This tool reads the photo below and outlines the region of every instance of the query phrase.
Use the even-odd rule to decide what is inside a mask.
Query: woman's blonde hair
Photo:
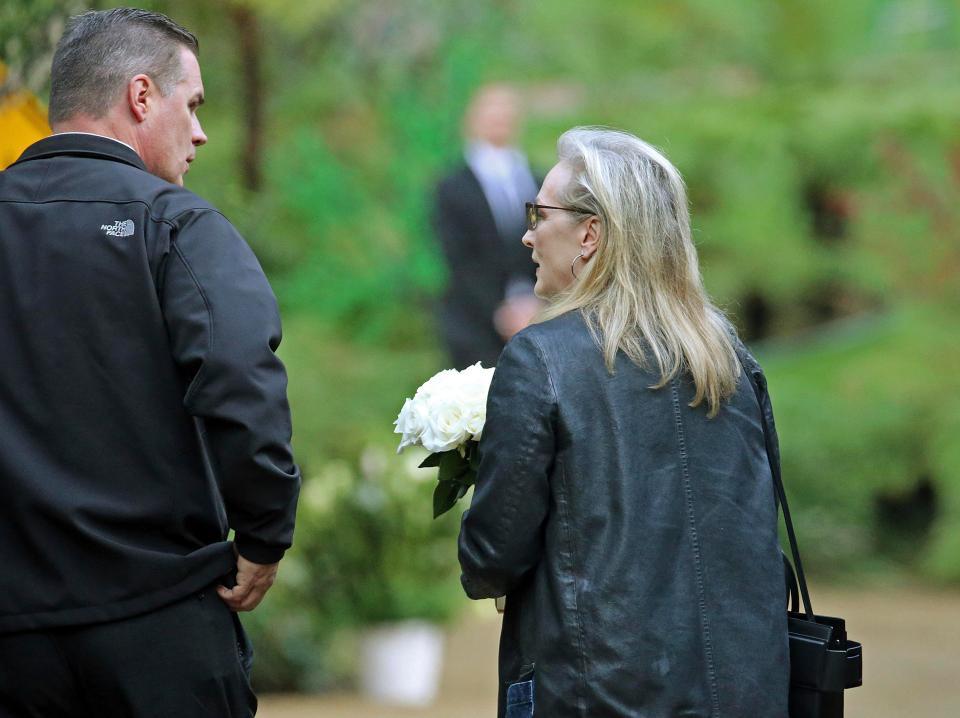
[[[722,401],[734,394],[740,368],[725,316],[708,300],[699,271],[697,254],[692,241],[685,185],[678,171],[660,151],[627,132],[604,128],[578,127],[565,132],[558,140],[558,159],[572,169],[571,181],[558,198],[562,205],[582,210],[579,220],[590,214],[599,217],[601,228],[596,254],[579,272],[578,279],[545,310],[541,318],[545,320],[575,310],[581,311],[604,354],[605,363],[612,373],[618,349],[640,366],[648,366],[651,356],[662,378],[651,388],[660,389],[680,373],[688,371],[697,387],[691,407],[707,401],[709,417],[717,415]]]

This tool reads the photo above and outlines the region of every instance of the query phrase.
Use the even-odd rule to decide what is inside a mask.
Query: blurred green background
[[[960,584],[960,8],[950,0],[597,0],[445,0],[169,0],[141,4],[167,13],[199,35],[207,101],[200,116],[209,137],[186,183],[221,208],[255,248],[279,296],[286,326],[281,354],[289,369],[297,455],[306,477],[296,540],[268,602],[250,617],[260,655],[256,678],[261,688],[315,690],[349,681],[356,629],[366,623],[414,616],[445,620],[463,607],[454,548],[458,517],[430,520],[430,476],[418,481],[415,456],[393,456],[392,422],[405,398],[445,362],[434,327],[433,307],[446,275],[428,220],[432,183],[461,153],[460,118],[470,94],[484,81],[515,82],[527,102],[523,145],[541,172],[553,165],[555,138],[574,124],[603,124],[624,128],[663,148],[689,184],[695,232],[707,288],[733,319],[767,370],[781,437],[785,478],[808,571],[820,580],[916,580]],[[0,56],[11,70],[7,89],[22,84],[44,96],[50,50],[68,14],[100,4],[57,0],[1,0]]]

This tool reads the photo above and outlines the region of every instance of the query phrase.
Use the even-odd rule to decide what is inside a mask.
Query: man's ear
[[[138,74],[129,81],[127,88],[127,100],[131,113],[137,122],[141,123],[146,120],[149,110],[149,106],[157,89],[150,77],[144,74]]]
[[[599,242],[601,226],[601,220],[596,216],[592,216],[586,220],[583,226],[585,231],[580,243],[582,253],[585,259],[589,259],[597,250]]]

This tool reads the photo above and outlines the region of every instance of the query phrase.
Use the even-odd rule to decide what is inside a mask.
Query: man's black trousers
[[[255,714],[257,702],[248,682],[253,651],[236,616],[220,600],[213,588],[155,611],[127,619],[87,626],[0,635],[0,718],[248,718]]]

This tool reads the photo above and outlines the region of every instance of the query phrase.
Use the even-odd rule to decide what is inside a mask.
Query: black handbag
[[[789,606],[787,614],[790,660],[789,718],[843,718],[844,690],[862,685],[862,645],[847,638],[844,618],[814,615],[783,485],[778,454],[774,450],[772,434],[768,427],[765,408],[766,384],[762,374],[749,372],[741,356],[741,363],[749,375],[759,403],[767,454],[779,504],[782,510],[794,564],[783,554]],[[802,596],[804,611],[799,604]]]

